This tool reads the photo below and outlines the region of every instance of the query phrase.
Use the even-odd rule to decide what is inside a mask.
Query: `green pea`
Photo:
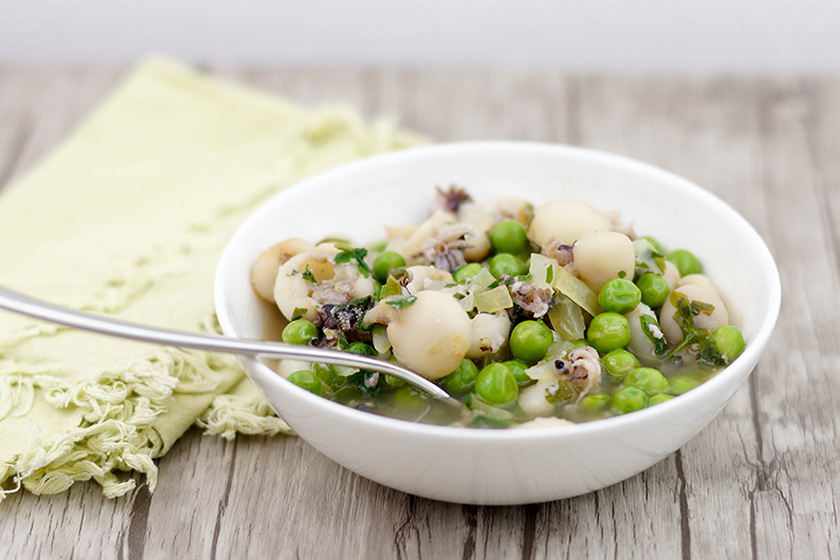
[[[626,387],[619,390],[614,393],[611,402],[611,406],[613,411],[618,414],[624,414],[642,409],[646,407],[648,403],[648,396],[644,391],[635,387]]]
[[[373,274],[376,280],[384,283],[387,279],[391,269],[407,266],[403,257],[398,253],[394,251],[385,251],[376,257],[373,264]]]
[[[347,351],[357,354],[367,356],[376,356],[376,352],[373,347],[363,342],[358,341],[352,343],[347,347]]]
[[[596,411],[605,408],[609,402],[611,397],[609,395],[601,393],[587,394],[580,402],[579,405],[582,409],[590,411]]]
[[[295,372],[294,372],[287,377],[287,380],[302,388],[303,388],[318,396],[324,396],[324,391],[323,386],[320,380],[313,372],[306,370],[300,370]]]
[[[318,336],[318,330],[313,323],[305,319],[301,318],[290,322],[284,329],[281,335],[283,342],[291,344],[306,345]]]
[[[627,374],[623,381],[626,387],[635,387],[644,391],[649,395],[652,395],[665,392],[669,389],[669,383],[667,378],[657,369],[648,367],[642,367],[634,370]]]
[[[514,358],[530,364],[538,361],[544,357],[553,342],[553,336],[551,330],[542,321],[527,320],[516,325],[511,333],[509,341],[511,352]]]
[[[609,352],[616,349],[622,348],[628,344],[630,340],[630,328],[628,320],[622,315],[612,312],[605,312],[598,315],[592,319],[586,333],[586,337],[590,345],[602,353]]]
[[[679,376],[670,379],[669,384],[670,386],[667,393],[671,395],[680,395],[698,386],[699,382],[691,377]]]
[[[526,228],[520,222],[513,220],[504,220],[495,225],[492,229],[489,236],[490,241],[493,248],[497,253],[520,253],[525,251],[529,245]]]
[[[493,363],[483,368],[478,374],[475,384],[475,390],[476,394],[489,403],[499,405],[505,405],[511,403],[516,400],[519,394],[519,387],[513,374],[508,367],[500,363]]]
[[[405,381],[389,375],[384,375],[385,382],[389,387],[396,388],[404,386],[406,384]]]
[[[659,241],[654,238],[650,236],[645,236],[641,238],[647,240],[656,252],[664,256],[665,251]]]
[[[462,393],[468,391],[474,385],[479,372],[473,361],[465,358],[461,360],[460,365],[443,379],[443,387],[449,394],[458,393]]]
[[[677,249],[669,254],[666,258],[674,264],[678,269],[682,277],[690,274],[696,274],[702,272],[702,265],[698,258],[690,252],[683,249]]]
[[[727,364],[731,362],[742,353],[745,347],[745,342],[742,334],[738,328],[730,325],[724,325],[716,329],[712,335],[716,347],[718,351],[723,357]]]
[[[392,397],[395,411],[397,412],[400,418],[409,419],[413,419],[427,410],[429,405],[424,398],[409,386],[403,386],[395,391]]]
[[[665,402],[674,398],[674,395],[662,394],[658,394],[649,398],[648,403],[648,407],[649,407]]]
[[[656,309],[662,306],[667,299],[670,293],[670,289],[666,280],[661,276],[654,273],[645,273],[637,280],[636,284],[641,293],[641,301],[652,309]]]
[[[622,278],[615,278],[606,282],[599,292],[598,300],[600,305],[604,311],[613,312],[622,314],[631,312],[640,302],[642,298],[642,294],[640,290],[632,281]]]
[[[453,272],[453,277],[456,282],[463,282],[477,275],[482,269],[481,265],[477,263],[469,263],[460,267]]]
[[[604,370],[607,376],[617,381],[621,381],[631,371],[641,366],[640,365],[635,355],[624,349],[616,349],[606,354],[602,359]]]
[[[520,360],[508,360],[510,361],[501,362],[509,368],[520,386],[527,385],[533,381],[525,371],[529,367],[526,363]]]
[[[489,269],[492,275],[497,279],[504,275],[513,276],[519,275],[522,271],[522,264],[514,255],[507,253],[501,253],[494,256],[489,263]]]

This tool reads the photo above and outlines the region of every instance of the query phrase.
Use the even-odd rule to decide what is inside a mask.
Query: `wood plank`
[[[837,131],[840,127],[840,78],[832,79],[808,80],[803,83],[803,87],[807,92],[809,99],[813,104],[811,111],[807,117],[808,121],[807,137],[814,162],[815,175],[825,223],[831,236],[831,244],[834,249],[833,259],[836,271],[840,272],[840,187],[840,156],[840,135]]]
[[[837,248],[831,224],[839,209],[836,203],[837,178],[837,154],[840,108],[837,84],[821,86],[822,97],[808,84],[792,79],[763,90],[761,98],[761,139],[765,158],[763,190],[770,240],[780,262],[784,301],[776,335],[767,352],[767,361],[774,366],[776,375],[758,378],[757,391],[760,462],[754,498],[756,517],[756,553],[760,555],[789,554],[794,557],[837,556],[840,552],[840,527],[837,513],[840,473],[837,450],[840,419],[836,413],[840,382],[835,370],[840,356],[840,328],[836,319],[840,311]]]
[[[215,557],[220,517],[227,507],[231,488],[230,483],[240,441],[229,441],[216,437],[203,436],[196,427],[187,432],[159,462],[159,484],[153,495],[144,487],[140,489],[132,507],[128,539],[128,559],[175,557],[184,558],[197,557],[206,558]],[[249,492],[259,492],[260,488],[252,488]]]
[[[3,522],[0,526],[0,552],[4,558],[93,558],[103,556],[115,557],[124,546],[125,529],[128,525],[128,513],[131,509],[132,497],[121,500],[106,500],[94,483],[75,484],[69,491],[58,495],[38,497],[26,492],[12,495],[1,504]]]

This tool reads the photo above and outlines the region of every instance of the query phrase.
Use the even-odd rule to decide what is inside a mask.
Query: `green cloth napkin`
[[[267,198],[305,177],[347,161],[416,143],[418,139],[383,123],[367,127],[353,110],[334,108],[313,110],[210,78],[166,60],[154,59],[142,64],[67,141],[17,183],[6,187],[0,196],[0,284],[49,301],[161,327],[205,332],[217,330],[211,294],[216,263],[225,243],[240,223]],[[276,417],[230,356],[152,346],[73,331],[0,311],[0,498],[23,487],[37,494],[63,492],[76,481],[95,479],[108,497],[121,496],[135,487],[135,479],[114,472],[136,470],[145,473],[150,490],[155,488],[157,470],[154,463],[194,422],[219,435],[291,433],[287,425]]]

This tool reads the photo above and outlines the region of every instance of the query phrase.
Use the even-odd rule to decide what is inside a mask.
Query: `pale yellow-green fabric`
[[[43,162],[0,194],[0,284],[47,300],[157,326],[196,331],[216,330],[211,288],[217,260],[230,234],[262,201],[303,177],[351,160],[415,143],[417,139],[383,123],[367,127],[352,109],[311,109],[215,80],[168,61],[155,58],[137,68],[84,124]],[[0,311],[0,498],[22,486],[38,494],[65,491],[74,481],[95,479],[109,498],[127,493],[136,483],[114,471],[143,471],[152,490],[158,473],[152,459],[161,456],[194,422],[219,435],[289,433],[288,428],[270,409],[230,356],[149,346],[65,329]]]

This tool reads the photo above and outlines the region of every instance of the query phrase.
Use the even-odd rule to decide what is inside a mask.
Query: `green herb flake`
[[[688,298],[680,292],[675,291],[670,294],[670,301],[676,310],[673,317],[685,337],[691,334],[694,328],[694,322],[693,318],[696,313],[689,302]]]
[[[658,253],[655,253],[653,257],[654,262],[662,273],[664,273],[666,266],[666,257]]]
[[[338,375],[334,366],[320,363],[313,363],[312,370],[319,379],[333,391],[334,391],[341,387],[345,382],[344,378]]]
[[[714,310],[714,305],[702,302],[690,302],[686,296],[678,292],[671,292],[670,301],[676,309],[673,317],[682,331],[684,338],[682,342],[667,355],[666,359],[671,357],[688,346],[696,343],[699,347],[697,359],[698,364],[706,368],[715,369],[726,365],[725,359],[721,356],[708,329],[694,327],[694,317],[700,313],[709,314]]]
[[[334,260],[335,264],[346,263],[355,260],[360,273],[366,278],[370,277],[371,271],[364,259],[368,252],[366,248],[355,248],[345,245],[337,245],[335,246],[341,250],[341,252],[337,254]]]
[[[553,404],[570,401],[574,397],[575,392],[565,380],[558,379],[556,383],[546,388],[545,393],[545,398],[548,402]]]
[[[358,317],[359,317],[356,325],[360,330],[368,332],[372,329],[372,325],[369,326],[364,324],[363,318],[365,312],[373,307],[374,298],[371,296],[363,296],[365,297],[355,299],[347,303],[337,305],[331,309],[331,313],[335,316],[349,310],[355,310],[359,313]],[[343,334],[338,335],[343,337]]]
[[[347,350],[350,344],[346,336],[342,331],[336,332],[337,344],[338,349],[343,350]]]
[[[710,316],[713,312],[716,307],[712,304],[695,300],[691,302],[691,306],[695,316],[701,313]]]
[[[292,319],[292,321],[299,319],[304,317],[308,310],[309,309],[305,308],[296,307],[293,312]]]
[[[312,271],[310,267],[311,266],[307,264],[305,270],[302,274],[302,277],[306,280],[314,284],[317,284],[316,280]]]
[[[370,309],[373,305],[373,296],[363,296],[365,297],[358,298],[346,303],[335,305],[330,312],[334,315],[350,310],[359,309],[362,313]]]
[[[643,332],[653,345],[655,354],[657,357],[662,358],[667,354],[668,349],[666,340],[664,336],[658,338],[654,336],[654,331],[660,329],[659,325],[654,316],[642,314],[640,317],[640,323]]]
[[[717,348],[712,337],[711,332],[707,329],[695,329],[695,333],[697,337],[697,342],[700,347],[697,359],[698,364],[712,369],[716,369],[726,365],[726,360],[720,353]]]
[[[665,256],[658,252],[647,239],[642,238],[633,241],[636,265],[635,266],[635,275],[640,276],[648,272],[656,273],[660,275],[664,273],[665,269]]]
[[[416,296],[410,295],[402,296],[391,297],[383,301],[387,304],[397,309],[403,309],[408,307],[415,303],[417,299]]]

